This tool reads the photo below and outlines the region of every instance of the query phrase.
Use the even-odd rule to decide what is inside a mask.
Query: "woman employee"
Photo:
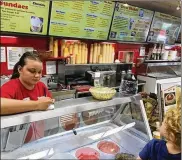
[[[14,67],[13,72],[11,79],[11,80],[4,84],[1,88],[1,115],[13,114],[18,113],[30,111],[41,110],[46,110],[50,104],[54,103],[54,99],[51,99],[51,95],[44,83],[40,82],[43,66],[41,61],[38,55],[35,51],[31,52],[28,52],[24,53],[20,59]],[[32,124],[35,126],[35,123],[38,123],[39,128],[42,128],[39,126],[43,126],[43,122],[39,121],[40,122],[36,122],[31,124],[31,125],[29,129],[30,131],[31,129]],[[25,139],[26,143],[27,142],[31,140],[30,136]]]
[[[53,103],[53,100],[49,97],[51,97],[50,93],[47,88],[43,83],[39,81],[41,77],[43,66],[41,61],[35,51],[33,52],[28,52],[24,53],[20,59],[14,67],[13,72],[11,79],[11,80],[4,84],[1,88],[1,115],[4,115],[17,113],[29,111],[40,110],[45,110],[47,109],[49,104]]]

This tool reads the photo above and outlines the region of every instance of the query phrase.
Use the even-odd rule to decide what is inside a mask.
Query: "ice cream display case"
[[[1,117],[1,158],[4,159],[80,159],[78,160],[87,159],[117,159],[118,153],[131,157],[136,157],[140,151],[152,137],[142,100],[140,95],[136,95],[128,97],[122,97],[118,92],[111,100],[105,101],[99,101],[92,98],[94,97],[88,97],[76,99],[64,100],[55,102],[55,109],[53,110],[35,112],[31,112]],[[29,137],[29,141],[27,141],[27,136],[32,125],[33,127],[34,125],[32,135],[38,138],[33,139]],[[39,126],[36,130],[35,124],[39,122]]]
[[[142,80],[146,82],[144,86],[144,91],[148,93],[152,92],[157,94],[157,83],[163,84],[166,83],[173,83],[180,82],[181,80],[181,62],[172,62],[156,61],[153,61],[149,62],[145,62],[142,64],[137,68],[137,72],[138,76],[137,75],[138,80]]]
[[[141,76],[142,75],[158,79],[174,78],[180,76],[181,76],[181,72],[180,68],[181,66],[181,62],[166,62],[166,63],[161,62],[157,62],[155,63],[145,63],[140,67],[142,68],[138,68],[138,72]]]

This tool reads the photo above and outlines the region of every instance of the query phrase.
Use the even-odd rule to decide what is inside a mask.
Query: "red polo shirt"
[[[46,95],[47,97],[51,97],[51,95],[44,83],[40,82],[40,81],[36,84],[33,90],[29,90],[24,87],[20,81],[18,77],[17,79],[13,79],[4,84],[1,88],[1,97],[6,98],[21,100],[38,100],[38,97],[41,97]]]

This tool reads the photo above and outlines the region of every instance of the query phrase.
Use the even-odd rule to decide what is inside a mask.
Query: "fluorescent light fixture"
[[[2,38],[16,38],[18,37],[12,36],[0,36]]]
[[[130,6],[126,3],[122,5],[125,7],[127,7]]]
[[[180,10],[181,9],[179,5],[178,5],[176,9],[176,10]]]

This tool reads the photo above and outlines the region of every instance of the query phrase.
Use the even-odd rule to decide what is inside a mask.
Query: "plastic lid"
[[[133,72],[129,69],[127,73],[131,74]]]
[[[126,74],[126,72],[124,70],[120,73],[125,74]]]

